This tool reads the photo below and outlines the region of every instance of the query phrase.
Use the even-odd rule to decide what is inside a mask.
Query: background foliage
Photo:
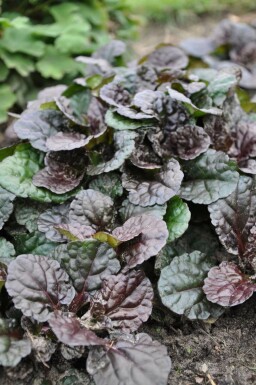
[[[88,0],[66,2],[61,0],[47,1],[32,0],[18,1],[3,1],[2,8],[2,14],[0,20],[0,96],[1,100],[0,113],[0,123],[7,120],[7,112],[15,103],[20,107],[24,107],[27,100],[33,99],[37,92],[48,84],[54,85],[54,81],[58,80],[67,83],[80,73],[81,65],[72,59],[79,54],[91,54],[96,48],[105,44],[111,37],[116,36],[123,39],[130,38],[135,34],[137,23],[136,18],[132,17],[128,6],[116,0]]]

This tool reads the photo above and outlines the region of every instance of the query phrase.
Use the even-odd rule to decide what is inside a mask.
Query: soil
[[[214,323],[207,323],[200,321],[190,321],[179,318],[171,320],[168,325],[161,327],[156,323],[151,323],[144,327],[144,331],[167,346],[172,362],[172,370],[169,379],[168,385],[194,385],[198,384],[207,385],[245,385],[256,384],[256,360],[255,356],[256,346],[255,332],[256,326],[256,295],[244,304],[230,309]]]

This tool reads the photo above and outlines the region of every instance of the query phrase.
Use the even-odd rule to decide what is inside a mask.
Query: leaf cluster
[[[46,90],[49,99],[47,103],[39,96],[21,115],[13,127],[21,143],[0,150],[1,248],[1,318],[0,363],[6,366],[15,366],[24,357],[30,354],[43,363],[50,361],[55,354],[62,354],[66,361],[70,358],[86,361],[87,370],[97,385],[120,384],[166,384],[171,365],[166,347],[139,330],[142,324],[154,317],[153,306],[193,319],[216,320],[228,306],[238,305],[250,297],[256,289],[255,277],[256,267],[255,143],[256,133],[255,116],[242,108],[237,91],[240,78],[234,68],[221,68],[211,80],[193,71],[190,57],[178,47],[163,45],[136,63],[121,67],[115,60],[126,51],[123,42],[115,40],[94,53],[92,57],[78,57],[85,67],[86,76],[76,80],[68,89],[53,88]],[[42,341],[48,354],[42,354],[42,348],[38,341]]]

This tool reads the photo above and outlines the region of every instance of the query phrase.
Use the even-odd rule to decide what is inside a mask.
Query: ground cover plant
[[[87,77],[79,78],[69,87],[55,87],[45,90],[21,115],[13,127],[20,142],[0,150],[1,222],[1,308],[0,360],[6,381],[43,384],[50,371],[56,384],[77,383],[103,385],[144,385],[167,384],[171,363],[166,347],[143,331],[143,324],[150,320],[158,320],[160,314],[177,314],[192,320],[214,321],[222,315],[226,308],[242,304],[256,291],[255,262],[256,233],[255,226],[256,207],[255,202],[256,115],[245,111],[237,93],[241,73],[238,67],[230,67],[219,70],[195,67],[195,61],[178,47],[162,45],[138,62],[125,65],[122,56],[125,51],[125,43],[115,40],[89,57],[78,57],[86,69]],[[35,368],[24,372],[24,365]],[[55,369],[56,363],[61,366],[60,373]]]
[[[35,0],[15,1],[3,1],[0,23],[0,95],[1,99],[0,118],[0,123],[7,121],[7,111],[15,105],[18,112],[24,108],[27,101],[36,96],[37,92],[49,84],[53,85],[57,82],[70,83],[81,71],[81,66],[72,59],[79,54],[91,54],[100,46],[107,43],[113,35],[123,39],[132,38],[137,28],[138,20],[132,16],[128,6],[122,2],[114,0],[48,1]]]

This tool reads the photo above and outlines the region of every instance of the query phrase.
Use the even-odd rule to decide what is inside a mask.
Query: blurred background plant
[[[75,1],[51,0],[7,0],[2,2],[0,24],[0,123],[7,121],[7,113],[15,104],[16,111],[23,108],[28,100],[33,99],[39,90],[49,85],[54,85],[56,81],[64,83],[68,83],[81,72],[81,63],[76,62],[73,58],[81,54],[89,55],[96,49],[109,41],[113,37],[125,40],[135,38],[138,24],[138,18],[132,15],[130,7],[126,2],[115,0],[91,0]]]
[[[204,15],[211,15],[211,17],[222,17],[225,13],[229,12],[240,14],[256,10],[256,4],[255,0],[157,0],[126,0],[126,4],[130,7],[132,11],[136,11],[137,14],[142,15],[149,21],[173,22],[180,23],[187,22],[188,18],[194,20],[196,17]]]

